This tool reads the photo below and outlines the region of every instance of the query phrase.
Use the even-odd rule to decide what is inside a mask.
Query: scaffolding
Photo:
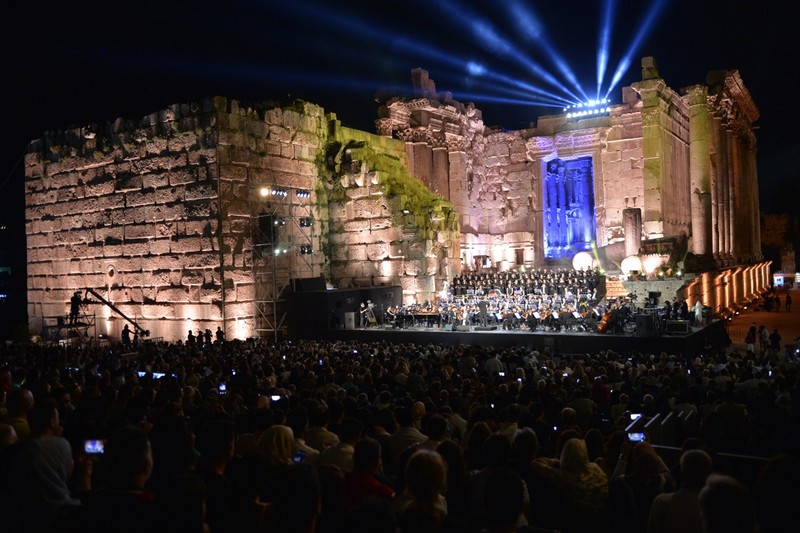
[[[313,245],[313,217],[310,191],[299,189],[290,189],[273,186],[265,186],[258,191],[261,198],[254,219],[252,264],[255,289],[255,332],[261,338],[278,340],[287,325],[287,297],[292,279],[314,276],[315,269],[312,258],[315,251]]]
[[[72,316],[68,314],[56,316],[43,317],[42,335],[46,343],[50,344],[71,345],[82,345],[89,344],[97,335],[90,335],[90,331],[96,333],[96,315],[93,313],[86,313],[84,310],[76,316]]]

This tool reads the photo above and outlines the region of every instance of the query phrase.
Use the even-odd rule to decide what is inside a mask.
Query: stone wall
[[[105,127],[92,126],[56,133],[33,143],[26,159],[26,230],[28,237],[28,291],[29,321],[34,332],[54,323],[53,317],[68,313],[68,301],[74,291],[92,288],[145,328],[160,336],[182,337],[189,319],[202,325],[222,319],[218,255],[218,175],[215,126],[217,116],[210,101],[202,105],[173,106],[136,122],[119,120]],[[96,316],[96,334],[117,336],[124,323],[106,306],[88,305],[85,313]]]
[[[341,146],[335,157],[341,159],[329,166],[329,199],[326,203],[328,211],[328,250],[326,254],[330,262],[330,281],[339,288],[398,285],[402,287],[404,303],[433,301],[444,283],[454,275],[453,262],[457,258],[458,242],[457,220],[451,204],[432,192],[411,174],[410,167],[419,170],[424,157],[418,154],[416,166],[409,164],[408,158],[414,151],[407,151],[405,142],[346,128],[329,129],[335,133],[327,140],[329,146]],[[423,172],[429,181],[432,175]]]
[[[73,292],[91,288],[154,336],[172,340],[185,338],[187,331],[223,328],[230,338],[277,334],[283,326],[286,293],[293,279],[323,276],[335,286],[402,285],[406,301],[431,300],[443,281],[452,276],[458,222],[448,202],[427,190],[409,171],[405,143],[342,127],[334,115],[313,104],[299,102],[286,106],[251,107],[219,96],[195,105],[176,105],[137,122],[120,120],[103,128],[79,129],[53,134],[33,143],[26,161],[26,191],[29,274],[28,279],[29,322],[33,331],[66,337],[68,328],[60,328]],[[334,143],[355,142],[394,162],[388,170],[372,160],[338,169],[336,177],[344,197],[331,198],[327,189],[326,151]],[[118,337],[125,321],[105,305],[89,304],[84,311],[97,319],[86,334]],[[411,205],[428,209],[406,217],[402,211]],[[385,192],[387,182],[393,184],[391,195]],[[358,148],[347,156],[360,157]]]

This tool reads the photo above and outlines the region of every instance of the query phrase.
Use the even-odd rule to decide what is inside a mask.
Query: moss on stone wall
[[[347,174],[360,171],[362,163],[371,172],[376,172],[382,191],[387,198],[396,200],[397,209],[393,214],[399,223],[414,226],[423,240],[434,240],[440,231],[459,232],[459,217],[452,204],[441,196],[431,191],[418,179],[412,176],[404,162],[389,153],[375,149],[368,141],[350,139],[327,142],[325,153],[318,165],[324,173],[325,190],[328,194],[326,200],[344,203],[349,201],[341,178]]]

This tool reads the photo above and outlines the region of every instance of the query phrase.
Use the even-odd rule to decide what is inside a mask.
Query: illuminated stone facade
[[[378,135],[342,127],[335,115],[304,101],[288,106],[249,106],[219,97],[199,104],[176,105],[142,119],[52,133],[32,144],[26,162],[29,322],[33,331],[50,332],[74,291],[91,287],[154,335],[171,340],[185,338],[188,331],[222,328],[230,338],[274,334],[283,327],[285,292],[293,279],[320,277],[336,288],[400,285],[405,303],[433,300],[448,280],[465,269],[546,265],[555,242],[562,259],[593,242],[603,267],[613,270],[632,254],[649,255],[666,262],[682,246],[695,263],[721,267],[759,261],[758,194],[752,126],[759,114],[736,71],[709,74],[708,83],[675,92],[659,77],[652,58],[643,59],[643,80],[623,89],[622,100],[605,116],[578,120],[559,115],[541,117],[535,127],[511,132],[485,127],[480,110],[438,92],[424,70],[413,71],[415,99],[386,101],[376,123]],[[86,312],[98,318],[90,334],[118,337],[124,322],[106,306],[93,306]],[[572,179],[565,193],[548,192],[548,180]]]
[[[453,274],[447,268],[458,248],[457,224],[448,204],[426,190],[409,189],[409,175],[403,180],[380,170],[388,165],[406,168],[404,142],[341,127],[335,116],[312,104],[298,102],[288,107],[254,109],[220,97],[197,105],[177,105],[136,122],[120,120],[103,128],[95,126],[56,133],[32,143],[26,162],[26,226],[28,238],[28,305],[30,329],[54,340],[80,328],[62,328],[72,292],[91,288],[154,336],[174,340],[221,325],[229,338],[276,334],[283,326],[285,292],[293,279],[324,276],[335,287],[402,285],[406,301],[432,299],[437,281]],[[81,311],[94,319],[86,334],[117,337],[126,321],[105,305],[90,304]],[[439,221],[418,219],[419,213],[404,213],[413,206]]]
[[[425,165],[426,172],[418,174],[426,183],[452,201],[462,220],[461,268],[489,267],[542,266],[554,254],[548,253],[549,233],[554,224],[548,193],[548,168],[570,162],[591,161],[594,220],[578,220],[581,228],[592,226],[606,268],[613,269],[627,256],[639,252],[642,242],[659,242],[662,249],[690,253],[696,264],[719,267],[761,260],[758,214],[758,193],[753,126],[759,114],[737,71],[711,72],[705,85],[697,85],[675,92],[660,78],[653,58],[642,59],[642,80],[622,90],[622,103],[612,106],[608,116],[575,119],[563,114],[540,117],[536,126],[516,132],[486,128],[479,111],[452,101],[448,94],[439,94],[424,70],[414,71],[415,98],[409,101],[399,99],[388,101],[377,124],[379,133],[407,140],[414,161],[437,162]],[[562,215],[560,234],[571,232],[575,223]]]

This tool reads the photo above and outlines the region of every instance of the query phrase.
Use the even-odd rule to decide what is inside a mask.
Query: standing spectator
[[[769,332],[765,325],[761,324],[759,327],[758,332],[759,352],[762,357],[766,354],[767,349],[769,345]]]
[[[745,337],[746,350],[750,355],[755,354],[755,347],[756,337],[757,331],[754,322],[749,328],[747,333]]]
[[[199,464],[193,473],[205,483],[207,490],[207,511],[206,520],[212,531],[231,531],[230,527],[231,523],[230,516],[234,499],[234,485],[226,474],[234,455],[235,429],[234,423],[224,420],[211,420],[204,425],[198,436],[197,445],[200,456]]]
[[[5,422],[13,427],[19,441],[22,442],[27,441],[31,434],[31,430],[28,419],[28,414],[34,406],[34,396],[31,390],[23,388],[12,390],[8,395],[6,406],[8,411],[8,415]]]
[[[791,296],[790,292],[787,291],[785,302],[785,310],[788,312],[792,311],[791,310]]]
[[[780,351],[781,336],[780,335],[777,328],[775,328],[769,337],[770,343],[770,347],[776,356]]]
[[[128,324],[125,324],[121,332],[121,338],[122,342],[126,347],[130,346],[131,342],[130,329]]]
[[[29,413],[31,436],[27,442],[22,443],[14,458],[10,478],[2,481],[16,488],[11,493],[12,502],[7,502],[12,512],[3,519],[10,521],[9,531],[38,531],[51,530],[67,507],[80,505],[79,501],[72,497],[69,485],[74,465],[72,450],[68,441],[60,436],[61,430],[59,415],[55,400],[48,398],[37,403]]]
[[[133,426],[125,426],[112,434],[107,443],[105,453],[105,460],[107,467],[107,486],[91,494],[88,498],[82,515],[80,530],[99,533],[108,531],[131,532],[145,531],[155,526],[155,495],[144,488],[152,471],[153,458],[147,433],[143,429]]]
[[[75,291],[70,299],[70,303],[69,324],[76,324],[80,313],[81,297],[81,291]]]

